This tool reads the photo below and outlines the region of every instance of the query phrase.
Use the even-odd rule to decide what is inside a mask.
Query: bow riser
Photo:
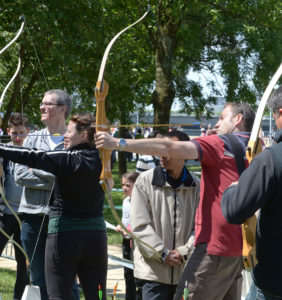
[[[96,85],[95,91],[96,105],[96,127],[97,131],[108,131],[108,127],[102,126],[108,124],[108,121],[106,117],[106,113],[105,100],[108,93],[108,91],[109,87],[107,82],[103,80],[104,81],[98,81]],[[107,180],[112,181],[111,168],[111,151],[102,149],[101,151],[100,149],[100,157],[103,163],[102,173],[101,173],[100,177],[101,181]]]
[[[246,152],[246,156],[250,165],[251,162],[255,157],[257,155],[262,151],[262,140],[259,138],[258,137],[256,141],[249,141]]]

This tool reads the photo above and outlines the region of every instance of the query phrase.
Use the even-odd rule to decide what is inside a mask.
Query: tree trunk
[[[124,173],[125,174],[127,171],[126,153],[127,152],[124,152],[118,151],[118,156],[119,174],[120,179]],[[124,127],[120,127],[119,130],[119,136],[125,138],[125,129]],[[122,121],[121,119],[121,124],[125,124]]]
[[[123,174],[127,173],[127,169],[126,156],[126,152],[124,152],[118,151],[119,168],[119,177],[121,178]]]
[[[156,84],[155,89],[152,95],[152,99],[154,110],[154,124],[169,124],[170,114],[171,107],[175,96],[175,88],[174,88],[172,71],[173,65],[173,52],[176,44],[175,39],[175,32],[169,21],[167,25],[162,25],[156,35],[155,59],[156,69]],[[167,131],[169,127],[155,127],[159,130],[163,131]]]

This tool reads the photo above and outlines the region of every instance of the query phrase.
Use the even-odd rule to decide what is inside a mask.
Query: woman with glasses
[[[99,179],[102,168],[101,162],[93,140],[96,127],[91,127],[96,119],[91,114],[73,115],[70,120],[65,137],[64,143],[66,150],[47,151],[0,145],[0,156],[15,162],[26,165],[32,168],[41,169],[54,174],[56,178],[49,205],[49,216],[48,233],[45,256],[45,273],[49,300],[55,299],[70,300],[72,286],[77,273],[83,289],[86,300],[99,299],[99,285],[103,293],[102,299],[106,299],[107,248],[107,239],[103,211],[104,193],[99,183]]]

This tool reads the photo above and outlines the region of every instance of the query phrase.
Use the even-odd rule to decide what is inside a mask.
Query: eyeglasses
[[[44,107],[55,106],[62,106],[62,105],[55,103],[47,102],[44,102],[40,103],[40,108],[44,106]]]

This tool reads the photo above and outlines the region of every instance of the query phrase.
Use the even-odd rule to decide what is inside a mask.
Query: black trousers
[[[125,299],[128,300],[135,300],[136,289],[134,276],[133,271],[132,269],[124,267],[124,272],[125,284],[126,292]],[[130,246],[130,239],[125,239],[124,237],[122,246],[123,256],[124,259],[132,260],[132,249]]]
[[[45,275],[49,300],[70,300],[72,287],[76,274],[78,275],[84,294],[86,300],[99,300],[99,285],[103,294],[102,300],[106,300],[106,288],[107,266],[107,239],[106,232],[90,230],[88,231],[74,231],[52,234],[48,234],[46,245],[45,258]]]
[[[26,285],[28,284],[28,277],[27,273],[26,260],[24,255],[19,248],[15,245],[15,256],[17,263],[17,271],[16,280],[14,288],[14,299],[21,299]],[[20,228],[18,223],[16,219],[13,215],[8,214],[4,214],[0,216],[0,226],[9,236],[13,235],[13,239],[20,245],[22,246],[20,236]],[[2,255],[3,250],[7,243],[8,239],[0,232],[0,255]]]

